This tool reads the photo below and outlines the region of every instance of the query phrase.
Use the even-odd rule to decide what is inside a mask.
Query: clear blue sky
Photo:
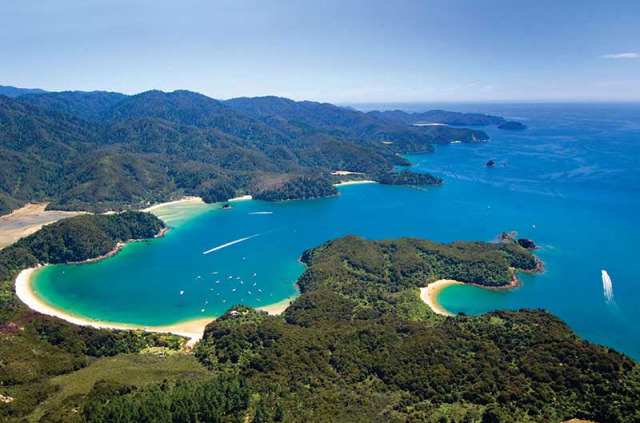
[[[640,0],[493,0],[385,1],[285,0],[246,1],[82,0],[1,0],[0,5],[0,84],[59,90],[104,90],[135,93],[155,88],[164,90],[191,89],[218,98],[274,94],[294,98],[346,103],[362,102],[551,100],[640,100]]]

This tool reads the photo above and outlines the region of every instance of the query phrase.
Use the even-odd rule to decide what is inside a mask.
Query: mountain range
[[[433,152],[433,144],[486,141],[489,137],[481,130],[441,125],[415,126],[422,122],[476,125],[498,125],[505,120],[494,116],[437,111],[418,114],[399,112],[363,112],[326,103],[293,100],[277,97],[239,98],[221,101],[193,92],[181,90],[168,93],[155,90],[132,95],[109,92],[48,92],[0,86],[0,214],[4,214],[28,202],[48,202],[50,209],[102,211],[138,207],[187,195],[199,195],[209,202],[224,201],[233,196],[246,194],[265,199],[335,195],[331,171],[344,170],[363,173],[376,180],[399,165],[410,165],[400,154]]]

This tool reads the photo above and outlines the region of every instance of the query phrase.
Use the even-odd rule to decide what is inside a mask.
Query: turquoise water
[[[640,358],[640,261],[635,259],[640,230],[637,217],[640,206],[640,105],[478,105],[458,107],[462,110],[495,113],[523,120],[531,129],[520,133],[487,129],[493,142],[473,145],[459,144],[438,147],[435,154],[409,157],[416,171],[427,171],[443,177],[446,185],[425,190],[369,184],[340,187],[341,196],[327,199],[270,204],[256,201],[237,202],[232,210],[219,210],[209,206],[190,206],[188,216],[168,221],[173,228],[165,238],[127,245],[117,256],[100,262],[81,265],[50,266],[39,272],[34,287],[48,303],[79,315],[114,322],[162,325],[199,317],[220,315],[231,305],[241,303],[257,307],[281,300],[296,293],[293,283],[305,268],[297,261],[302,251],[332,238],[351,233],[374,239],[405,236],[421,237],[443,242],[461,239],[491,241],[504,230],[515,230],[543,246],[536,254],[546,263],[544,275],[522,275],[523,285],[512,291],[494,292],[467,286],[455,286],[445,289],[438,300],[450,311],[477,314],[496,309],[546,308],[561,318],[583,337]],[[614,303],[605,301],[600,270],[606,269],[613,280]],[[259,235],[204,255],[206,250],[255,235]],[[509,166],[485,167],[489,158]]]

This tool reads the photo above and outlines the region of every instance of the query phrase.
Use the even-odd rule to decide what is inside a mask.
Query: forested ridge
[[[134,208],[187,195],[201,196],[207,201],[224,201],[234,196],[248,194],[266,199],[293,198],[334,194],[329,173],[334,170],[349,170],[377,177],[393,170],[396,165],[410,165],[399,153],[433,152],[433,144],[456,141],[473,142],[487,140],[488,136],[482,131],[444,126],[415,127],[407,123],[328,104],[311,102],[299,102],[277,97],[244,98],[220,101],[190,91],[150,91],[131,96],[107,92],[75,92],[41,93],[6,89],[14,98],[0,96],[0,214],[4,214],[29,202],[49,202],[50,209],[102,211]]]
[[[180,338],[141,332],[99,330],[76,326],[26,310],[12,292],[13,279],[20,269],[45,261],[79,260],[102,255],[120,241],[154,236],[164,225],[149,213],[128,212],[114,215],[83,215],[57,222],[0,252],[3,292],[0,319],[0,421],[79,422],[423,422],[560,422],[576,417],[606,423],[639,421],[640,369],[635,361],[610,349],[580,340],[561,320],[542,310],[498,311],[479,316],[442,317],[434,314],[419,298],[418,288],[443,277],[481,285],[501,286],[512,282],[515,268],[531,272],[538,268],[536,258],[509,236],[496,243],[471,242],[438,243],[412,238],[374,242],[350,235],[306,251],[301,259],[308,267],[298,282],[301,294],[280,317],[237,305],[207,327],[203,338],[192,354],[180,353],[163,357],[136,353],[148,346],[181,347]]]

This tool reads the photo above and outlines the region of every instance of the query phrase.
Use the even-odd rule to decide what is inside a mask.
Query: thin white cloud
[[[606,59],[631,59],[640,58],[640,54],[633,52],[629,52],[625,53],[611,54],[606,54],[599,57]]]

